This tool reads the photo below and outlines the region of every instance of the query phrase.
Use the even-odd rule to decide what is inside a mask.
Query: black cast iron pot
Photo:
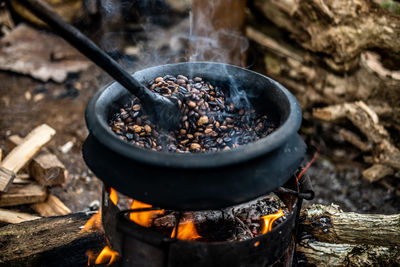
[[[204,153],[182,154],[146,150],[127,143],[119,138],[108,125],[112,115],[130,99],[129,94],[122,86],[115,82],[98,91],[91,100],[86,111],[86,121],[90,133],[83,147],[83,157],[89,167],[105,184],[130,197],[159,207],[177,210],[217,209],[245,202],[275,190],[286,182],[297,169],[304,157],[306,146],[297,133],[301,123],[301,110],[294,96],[280,84],[265,76],[239,67],[224,64],[204,62],[200,63],[183,63],[159,66],[145,69],[132,75],[144,83],[160,76],[181,74],[190,77],[198,76],[216,85],[234,86],[241,90],[245,90],[251,104],[261,114],[266,114],[279,128],[271,134],[255,142],[227,151]]]

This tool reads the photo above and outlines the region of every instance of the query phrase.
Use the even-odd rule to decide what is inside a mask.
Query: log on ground
[[[44,218],[36,220],[13,225],[10,225],[0,228],[0,266],[72,266],[87,266],[87,260],[86,251],[90,249],[97,251],[105,246],[105,240],[103,234],[99,231],[81,231],[82,227],[91,216],[83,213],[78,213],[64,216]]]
[[[343,212],[335,205],[328,206],[318,205],[313,205],[302,211],[302,216],[305,216],[305,220],[302,222],[303,230],[308,233],[312,234],[318,241],[334,243],[359,244],[367,244],[376,246],[395,247],[400,247],[400,214],[387,215],[375,214],[363,214],[351,212]]]
[[[311,264],[317,266],[327,266],[331,267],[336,266],[398,266],[400,259],[400,251],[399,247],[387,247],[359,244],[335,244],[324,242],[308,240],[305,240],[299,243],[296,250],[299,259],[303,259],[307,264]]]

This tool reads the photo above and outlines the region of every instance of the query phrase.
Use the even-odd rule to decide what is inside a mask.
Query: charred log
[[[87,265],[87,258],[85,253],[89,249],[98,250],[104,247],[105,241],[102,233],[93,231],[81,231],[82,227],[90,217],[90,215],[79,213],[65,216],[45,218],[35,220],[13,225],[10,225],[0,228],[0,266],[83,266]]]

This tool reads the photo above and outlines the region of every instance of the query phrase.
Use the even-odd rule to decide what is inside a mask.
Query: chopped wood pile
[[[19,223],[25,221],[37,219],[41,217],[31,214],[24,213],[13,210],[19,205],[30,204],[32,209],[36,211],[41,216],[50,216],[65,215],[71,212],[56,196],[48,193],[46,186],[63,185],[68,174],[63,164],[59,161],[57,157],[44,147],[51,139],[55,135],[56,131],[48,125],[44,124],[35,128],[24,138],[14,135],[9,137],[9,139],[12,149],[0,163],[0,207],[13,207],[13,209],[0,209],[0,222],[7,223]]]
[[[378,183],[400,197],[397,183],[384,178],[389,176],[400,177],[400,146],[399,142],[400,130],[400,84],[399,57],[400,15],[386,9],[382,2],[369,0],[311,1],[290,1],[256,0],[251,8],[253,17],[246,31],[247,37],[258,45],[264,54],[264,63],[267,75],[279,81],[294,93],[302,106],[306,119],[316,118],[339,126],[338,135],[362,153],[366,168],[363,173],[365,180],[371,183]],[[266,20],[263,27],[257,27],[262,19]],[[313,108],[312,115],[308,112]]]

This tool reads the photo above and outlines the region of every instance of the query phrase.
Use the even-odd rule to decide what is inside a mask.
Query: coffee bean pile
[[[255,111],[244,99],[232,94],[229,89],[213,85],[199,77],[189,79],[182,75],[175,76],[167,75],[155,79],[148,84],[148,88],[159,94],[174,100],[182,111],[183,116],[178,128],[168,132],[158,127],[155,123],[150,121],[143,109],[139,100],[134,98],[114,115],[110,123],[112,129],[121,139],[140,147],[157,151],[165,151],[183,153],[228,150],[243,144],[253,142],[269,134],[276,128],[266,115],[258,116]]]

